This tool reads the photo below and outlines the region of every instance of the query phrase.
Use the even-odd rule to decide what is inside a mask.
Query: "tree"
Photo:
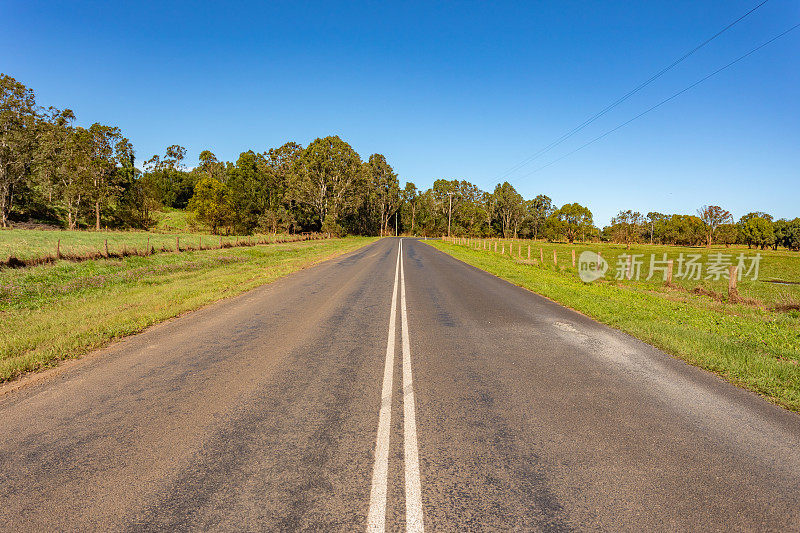
[[[547,218],[551,215],[554,210],[551,198],[543,194],[539,194],[533,200],[525,201],[525,209],[530,222],[530,226],[532,230],[532,238],[536,239],[542,236],[543,231]]]
[[[0,225],[7,228],[9,215],[13,204],[14,187],[25,179],[31,168],[35,143],[36,129],[35,97],[33,91],[13,78],[4,74],[0,74]]]
[[[700,244],[705,238],[707,227],[699,217],[690,215],[672,215],[664,222],[663,233],[663,239],[666,243],[692,246]]]
[[[638,242],[641,231],[641,226],[644,220],[640,213],[632,210],[625,211],[620,211],[617,216],[612,218],[612,231],[618,242],[624,242],[629,250],[631,242]]]
[[[415,230],[415,220],[419,202],[420,200],[420,193],[416,186],[411,182],[407,182],[404,189],[402,191],[402,197],[404,204],[410,211],[410,232],[412,235],[416,235]]]
[[[776,239],[773,224],[770,219],[760,216],[743,218],[744,222],[740,221],[738,225],[740,239],[744,242],[748,244],[749,247],[754,245],[763,249],[775,245]]]
[[[230,221],[232,216],[232,212],[227,190],[224,184],[212,177],[205,177],[200,180],[195,187],[194,193],[188,204],[188,209],[194,212],[197,219],[203,223],[207,224],[211,229],[212,234],[216,234],[221,226],[227,225]]]
[[[264,214],[269,210],[269,197],[268,184],[265,173],[266,169],[262,154],[257,154],[251,150],[241,153],[235,165],[228,170],[227,188],[229,196],[235,230],[241,233],[250,233],[256,228]]]
[[[34,174],[41,190],[45,193],[48,202],[52,207],[54,203],[54,196],[58,196],[58,188],[63,179],[62,173],[66,171],[67,158],[70,154],[68,147],[69,137],[72,130],[71,122],[75,120],[75,114],[70,109],[59,110],[50,106],[42,116],[37,129],[37,148],[34,155]]]
[[[516,237],[517,231],[524,214],[523,205],[523,198],[514,188],[511,184],[505,182],[496,186],[491,199],[492,213],[500,222],[504,238]]]
[[[790,250],[800,250],[800,218],[796,218],[792,220],[782,219],[774,222],[775,241],[774,246],[776,250],[779,244]]]
[[[186,171],[183,165],[187,149],[178,145],[172,145],[167,148],[163,157],[155,155],[145,162],[145,180],[150,182],[148,188],[158,193],[160,201],[163,205],[178,208],[184,208],[194,193],[197,175]]]
[[[714,235],[718,227],[723,224],[732,222],[732,216],[730,212],[716,205],[711,205],[709,206],[704,206],[698,210],[698,215],[706,227],[706,243],[709,248],[713,241]]]
[[[716,233],[715,243],[723,244],[727,247],[737,242],[738,234],[738,226],[735,224],[727,223],[719,226]]]
[[[585,232],[592,229],[593,225],[593,219],[591,211],[587,208],[577,203],[572,203],[564,205],[553,213],[553,217],[560,223],[558,226],[559,231],[565,235],[569,243],[573,243],[578,235],[583,234],[585,238]]]
[[[435,227],[434,233],[450,235],[453,231],[453,213],[457,212],[459,203],[461,199],[458,180],[436,179],[431,190],[431,198],[433,202],[432,221]],[[460,233],[460,229],[454,233]]]
[[[401,200],[399,182],[397,177],[392,168],[387,162],[384,156],[380,154],[374,154],[369,157],[366,170],[371,181],[371,186],[376,195],[376,200],[380,216],[380,228],[381,235],[386,235],[388,231],[389,218],[399,207]]]
[[[212,178],[224,183],[226,178],[225,167],[223,163],[219,162],[215,154],[209,150],[203,150],[199,155],[199,164],[197,168],[206,178]]]
[[[649,239],[650,244],[654,244],[655,230],[656,224],[665,220],[669,217],[661,213],[657,212],[648,212],[646,217],[649,226],[650,240]]]
[[[749,227],[750,222],[755,219],[762,219],[772,223],[773,217],[766,213],[757,211],[755,212],[751,212],[741,217],[737,224],[738,234],[738,238],[741,243],[747,244],[750,249],[754,244],[758,247],[758,244],[754,242],[752,232],[754,228],[751,224]]]
[[[291,198],[314,209],[322,231],[338,234],[343,231],[339,219],[355,208],[358,202],[358,195],[364,178],[361,159],[352,147],[337,136],[315,139],[302,153],[298,158],[291,186]]]
[[[117,175],[117,164],[124,155],[114,151],[118,148],[125,150],[127,143],[118,127],[110,127],[95,123],[88,130],[90,146],[89,161],[88,169],[92,178],[95,213],[95,228],[98,232],[101,227],[101,207],[107,203],[109,199],[117,197],[122,192],[122,187],[115,179]]]

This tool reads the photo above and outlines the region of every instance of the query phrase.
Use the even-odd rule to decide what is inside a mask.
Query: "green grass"
[[[154,212],[152,216],[155,222],[152,229],[154,232],[167,233],[188,233],[197,232],[210,233],[209,228],[198,223],[194,218],[193,214],[187,211],[178,209],[165,208],[165,210]]]
[[[761,254],[758,280],[744,278],[738,284],[739,296],[767,306],[800,304],[800,253],[787,250],[763,250],[749,249],[745,246],[684,247],[657,245],[632,245],[630,249],[623,245],[603,243],[575,244],[535,242],[528,240],[513,240],[514,257],[519,258],[518,245],[522,244],[522,259],[527,261],[527,250],[530,245],[532,262],[539,263],[541,248],[545,265],[553,266],[553,250],[556,251],[559,268],[577,275],[577,270],[571,266],[571,250],[575,250],[577,259],[584,250],[599,252],[608,263],[609,269],[604,278],[608,283],[645,288],[657,288],[663,286],[663,277],[659,271],[650,280],[646,280],[651,255],[655,254],[656,261],[662,259],[664,254],[674,261],[674,284],[690,291],[698,287],[726,296],[728,283],[726,278],[708,279],[704,270],[700,280],[677,278],[677,264],[679,255],[700,254],[702,263],[709,264],[709,257],[719,253],[730,256],[731,262],[736,263],[739,254],[744,254],[746,258]],[[632,280],[616,281],[617,258],[624,254],[643,254],[640,281]],[[487,244],[497,241],[501,248],[504,243],[507,255],[512,240],[486,240]],[[797,283],[773,283],[767,280],[778,280]],[[482,247],[483,241],[478,240],[477,245]]]
[[[150,245],[158,249],[165,247],[174,251],[177,235],[181,246],[199,247],[201,243],[204,247],[219,246],[220,242],[236,242],[237,236],[220,236],[208,234],[186,233],[165,234],[140,231],[72,231],[15,229],[0,231],[0,262],[5,262],[11,256],[24,261],[49,256],[55,256],[58,242],[60,242],[61,254],[78,256],[103,251],[107,239],[110,253],[122,251],[123,246],[129,249],[146,250],[149,238]],[[257,235],[238,239],[255,239],[263,237],[273,241],[273,235],[263,236]],[[285,237],[278,234],[277,238]]]
[[[713,372],[736,384],[752,390],[789,409],[800,411],[800,311],[779,312],[756,306],[729,303],[684,291],[664,287],[663,283],[596,282],[588,284],[581,282],[573,268],[557,269],[552,266],[552,249],[556,248],[563,254],[564,262],[571,262],[568,252],[569,247],[549,245],[551,265],[535,266],[527,263],[527,248],[522,259],[439,241],[427,241],[433,246],[461,260],[628,333],[692,364]],[[788,259],[776,259],[776,264]]]
[[[30,268],[0,270],[0,382],[12,379],[23,373],[40,370],[55,365],[60,360],[77,357],[116,338],[136,333],[153,324],[224,298],[236,295],[310,265],[363,246],[375,239],[352,237],[351,238],[300,242],[218,250],[159,254],[148,257],[129,257],[120,260],[102,259],[76,263],[64,261]]]

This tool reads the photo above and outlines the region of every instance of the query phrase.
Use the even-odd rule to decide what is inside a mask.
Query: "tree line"
[[[318,231],[338,235],[350,234],[371,235],[402,233],[429,236],[451,235],[494,236],[570,241],[611,241],[629,244],[643,242],[686,245],[743,243],[751,246],[800,248],[800,220],[775,220],[767,214],[754,211],[735,223],[729,212],[717,206],[705,206],[694,215],[621,211],[608,227],[598,228],[588,207],[573,202],[558,206],[545,194],[526,201],[508,181],[487,192],[465,180],[437,179],[428,190],[420,190],[410,181],[403,184],[383,154],[372,154],[365,160],[346,142],[336,135],[315,139],[307,147],[291,141],[272,149],[243,151],[235,162],[220,161],[211,150],[202,151],[197,162],[187,167],[186,149],[178,144],[167,147],[163,155],[153,155],[137,169],[133,146],[118,128],[97,123],[85,128],[76,125],[72,110],[37,106],[33,91],[9,76],[0,74],[0,213],[4,228],[14,221],[37,220],[70,228],[149,228],[154,222],[154,212],[166,208],[185,209],[214,233],[238,234]]]
[[[636,243],[667,244],[692,246],[718,244],[724,245],[741,244],[762,249],[784,247],[791,250],[800,250],[800,218],[775,220],[772,215],[762,212],[750,212],[735,222],[730,212],[718,206],[702,206],[695,215],[673,214],[669,215],[656,212],[649,212],[645,215],[633,210],[620,211],[612,220],[610,226],[605,227],[601,233],[602,240],[627,244]]]

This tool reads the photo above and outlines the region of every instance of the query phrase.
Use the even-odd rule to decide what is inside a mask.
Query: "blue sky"
[[[466,179],[490,191],[508,168],[530,156],[752,8],[759,1],[537,2],[503,3],[351,3],[75,3],[0,1],[0,70],[35,89],[40,104],[73,108],[81,125],[97,122],[120,126],[134,144],[140,162],[173,143],[187,146],[190,164],[208,147],[222,159],[235,160],[244,149],[264,150],[292,139],[305,144],[317,137],[338,133],[363,156],[383,152],[400,176],[426,189],[437,177]],[[595,144],[540,171],[531,172],[628,119],[800,21],[800,4],[791,0],[772,0],[654,83],[574,137],[506,178],[528,199],[542,192],[559,204],[576,201],[589,206],[601,227],[620,209],[693,213],[703,204],[720,204],[738,216],[757,209],[782,217],[800,217],[800,28],[675,100]]]

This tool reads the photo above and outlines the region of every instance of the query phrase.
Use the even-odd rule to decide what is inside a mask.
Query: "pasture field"
[[[148,244],[157,250],[165,249],[174,252],[176,245],[176,236],[181,247],[200,248],[218,248],[222,244],[233,244],[240,241],[245,242],[285,240],[293,237],[286,235],[276,235],[226,236],[192,233],[175,233],[169,234],[140,231],[86,231],[13,229],[0,231],[0,264],[12,257],[24,261],[56,255],[57,246],[63,256],[77,257],[104,252],[107,240],[110,254],[120,253],[125,249],[131,251],[145,251]]]
[[[431,245],[463,261],[585,314],[599,321],[621,330],[691,364],[716,373],[735,384],[748,388],[789,409],[800,411],[800,310],[792,306],[774,307],[782,301],[798,302],[797,287],[789,285],[780,290],[764,282],[740,283],[740,291],[760,302],[733,303],[726,298],[727,281],[702,280],[710,290],[719,291],[717,296],[692,291],[694,281],[675,287],[666,287],[663,281],[602,280],[584,284],[571,264],[571,249],[601,251],[612,269],[617,255],[629,252],[624,246],[576,246],[532,243],[532,257],[542,248],[545,264],[541,265],[538,257],[527,260],[527,241],[515,241],[523,244],[523,257],[509,255],[507,242],[505,255],[483,249],[483,241],[478,241],[465,244],[455,244],[443,241],[426,241]],[[800,255],[783,252],[763,252],[762,276],[767,279],[797,280]],[[680,253],[680,248],[639,246],[630,249],[650,253],[651,249],[670,254]],[[683,250],[705,254],[710,251],[693,248]],[[557,252],[558,268],[552,262],[553,249]],[[721,248],[737,252],[747,250]]]
[[[372,242],[373,238],[352,237],[341,239],[314,240],[258,246],[156,254],[148,257],[132,256],[119,259],[98,259],[79,262],[62,261],[26,268],[0,269],[0,382],[10,380],[22,374],[55,365],[58,361],[79,356],[104,345],[113,339],[136,333],[151,325],[218,300],[236,295],[295,271],[358,248]],[[97,234],[85,233],[88,244]],[[131,234],[132,238],[141,239],[142,235]]]
[[[528,248],[530,248],[530,264],[578,276],[578,260],[583,251],[599,252],[608,264],[608,271],[599,282],[613,285],[636,286],[643,289],[662,290],[664,283],[663,260],[673,260],[673,285],[688,291],[697,291],[724,301],[727,297],[727,264],[738,265],[741,256],[744,268],[736,287],[741,297],[755,305],[792,307],[800,304],[800,253],[783,249],[777,250],[749,249],[745,246],[688,247],[640,244],[632,245],[629,250],[624,244],[594,243],[549,243],[537,241],[504,239],[472,239],[467,243],[471,247],[494,250],[494,243],[498,242],[498,252],[504,248],[507,255],[511,252],[513,258],[528,264]],[[626,254],[636,258],[634,264],[638,263],[639,279],[617,279],[618,274],[626,274]],[[688,261],[693,256],[700,256],[695,261],[703,266],[699,269],[687,265]],[[679,276],[679,261],[683,255],[685,276]],[[576,266],[572,267],[572,249],[576,255]],[[653,275],[648,279],[653,258]],[[755,270],[747,271],[757,263],[757,277]],[[555,250],[557,265],[552,261]],[[630,268],[635,274],[636,267]]]

